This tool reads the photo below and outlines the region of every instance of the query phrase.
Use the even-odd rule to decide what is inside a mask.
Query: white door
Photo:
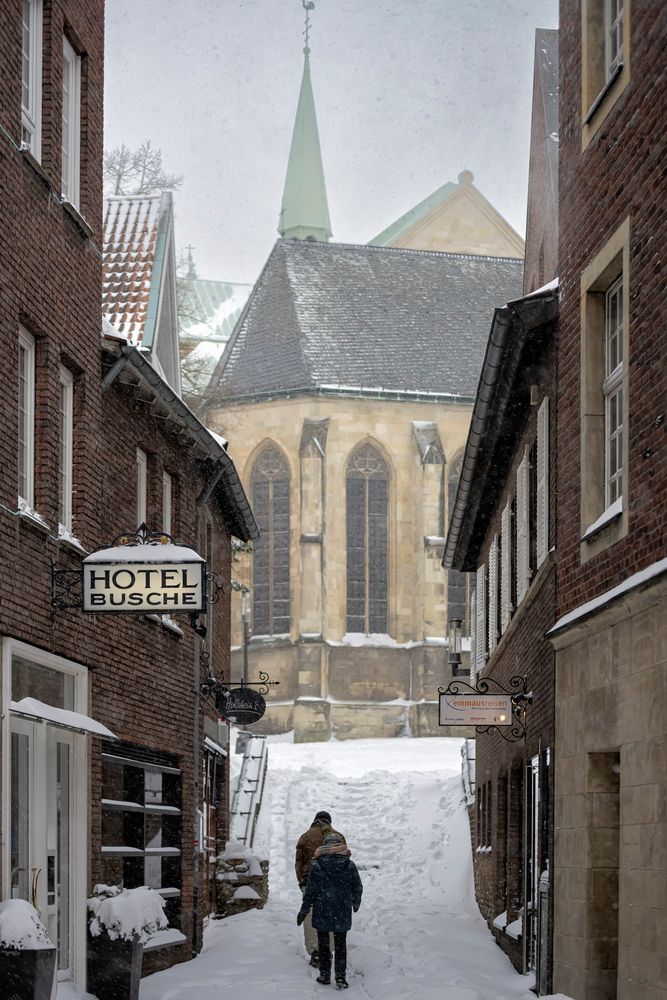
[[[12,717],[11,726],[10,833],[10,887],[12,897],[27,899],[39,912],[51,939],[58,948],[58,979],[73,979],[72,944],[73,936],[74,810],[73,761],[76,744],[82,737],[44,723]]]

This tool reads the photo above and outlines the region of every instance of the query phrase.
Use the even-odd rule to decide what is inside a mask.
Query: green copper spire
[[[332,236],[315,108],[311,82],[309,60],[310,50],[307,43],[304,52],[304,68],[283,194],[278,231],[282,237],[325,242]],[[314,5],[311,1],[302,5],[306,11],[306,42],[308,42],[309,23],[308,16]]]

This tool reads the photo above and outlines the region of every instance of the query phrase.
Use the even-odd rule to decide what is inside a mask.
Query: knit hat
[[[339,835],[335,833],[330,833],[324,837],[323,845],[327,846],[331,846],[344,843],[343,838]]]
[[[330,824],[332,822],[330,813],[323,811],[318,811],[315,816],[315,821],[322,820]]]

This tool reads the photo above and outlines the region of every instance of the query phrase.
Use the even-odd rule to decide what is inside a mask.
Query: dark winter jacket
[[[357,868],[348,856],[332,854],[317,859],[312,862],[306,889],[302,904],[302,911],[306,912],[312,907],[312,925],[317,930],[339,933],[350,930],[352,909],[358,909],[361,902],[363,887]]]
[[[296,847],[295,870],[299,886],[305,885],[308,879],[311,863],[316,850],[322,845],[325,836],[332,833],[338,833],[327,823],[316,820],[306,832],[300,837]],[[343,840],[345,842],[344,836],[339,833]]]

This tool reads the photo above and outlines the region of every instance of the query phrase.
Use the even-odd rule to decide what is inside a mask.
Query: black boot
[[[310,967],[319,968],[319,954],[316,948],[312,953],[310,957],[309,963]]]
[[[331,981],[330,977],[330,973],[321,971],[319,976],[316,978],[316,982],[324,985],[328,985]]]
[[[335,980],[337,989],[348,989],[348,984],[344,976],[339,976],[337,975]]]

